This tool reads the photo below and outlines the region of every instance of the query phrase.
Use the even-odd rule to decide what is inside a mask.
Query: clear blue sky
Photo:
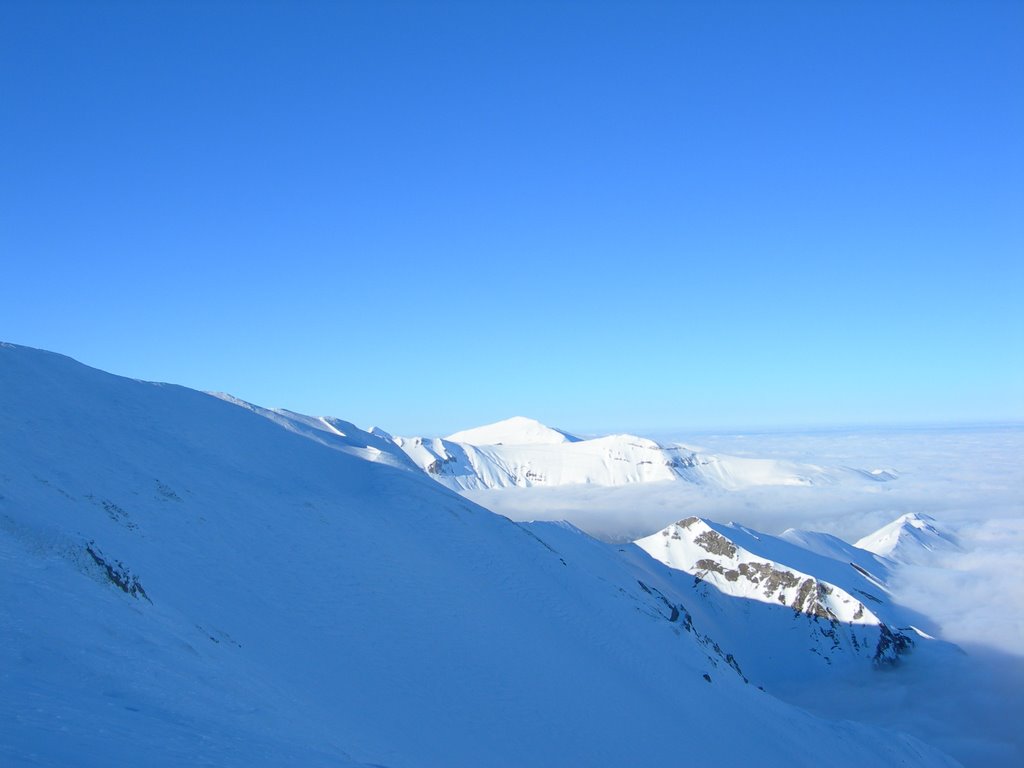
[[[562,3],[61,3],[4,2],[0,19],[0,339],[51,349],[119,374],[227,391],[260,404],[333,415],[403,433],[442,433],[520,413],[571,429],[695,429],[1024,418],[1024,10],[1022,2]]]

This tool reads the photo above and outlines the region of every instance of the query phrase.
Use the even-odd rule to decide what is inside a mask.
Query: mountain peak
[[[905,514],[898,518],[895,522],[903,523],[920,529],[925,528],[935,523],[935,518],[923,513],[913,512]]]
[[[557,429],[549,427],[534,419],[521,416],[516,416],[501,421],[453,433],[446,438],[451,441],[473,445],[495,445],[558,444],[579,442],[580,438]]]
[[[874,532],[856,542],[855,546],[899,562],[918,564],[926,563],[933,557],[932,553],[938,551],[954,551],[962,549],[955,536],[942,530],[935,519],[926,514],[914,512],[905,514]]]

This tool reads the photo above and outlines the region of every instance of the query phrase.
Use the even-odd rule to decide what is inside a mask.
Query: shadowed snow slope
[[[648,558],[651,586],[634,578],[626,556],[581,534],[522,527],[466,501],[421,474],[380,459],[369,444],[345,450],[290,423],[196,391],[112,376],[51,353],[3,344],[0,360],[0,764],[19,765],[418,766],[619,766],[675,762],[798,765],[920,765],[946,765],[946,757],[908,737],[854,724],[819,720],[745,684],[715,648],[653,584],[671,572]]]
[[[376,428],[365,431],[346,421],[331,417],[313,417],[282,409],[269,409],[258,406],[224,393],[208,393],[225,401],[242,407],[268,419],[290,431],[334,449],[339,450],[369,461],[385,463],[396,467],[414,470],[420,469],[406,454],[397,447],[390,435]]]

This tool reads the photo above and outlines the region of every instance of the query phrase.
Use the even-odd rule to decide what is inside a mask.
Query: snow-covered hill
[[[628,546],[621,551],[562,526],[521,526],[474,505],[429,479],[384,445],[387,436],[263,409],[178,387],[112,376],[51,353],[2,344],[0,361],[0,764],[21,765],[414,766],[624,765],[687,762],[818,766],[824,754],[832,765],[947,765],[946,757],[911,738],[865,726],[819,720],[744,683],[738,656],[676,597],[677,573]]]
[[[926,564],[933,560],[936,552],[960,551],[961,547],[955,536],[951,533],[941,530],[934,518],[922,513],[908,513],[856,542],[856,547],[872,552],[898,562],[909,564]]]
[[[494,423],[453,433],[446,438],[448,441],[476,445],[496,445],[505,444],[516,445],[539,444],[560,444],[578,442],[580,438],[558,429],[549,427],[533,419],[518,416]]]
[[[831,468],[786,461],[709,454],[682,444],[663,444],[635,435],[612,435],[585,440],[520,416],[505,421],[453,434],[447,438],[397,437],[394,442],[420,467],[440,483],[455,490],[474,490],[519,487],[583,485],[617,486],[634,483],[684,481],[729,490],[760,486],[813,485],[832,484],[846,480],[881,482],[894,479],[892,471]]]

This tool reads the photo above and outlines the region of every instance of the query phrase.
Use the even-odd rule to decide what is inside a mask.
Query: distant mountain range
[[[830,468],[794,462],[710,454],[680,443],[662,444],[646,438],[625,434],[584,439],[520,416],[496,423],[456,433],[445,438],[401,437],[391,438],[418,466],[443,485],[459,491],[513,487],[553,486],[588,484],[610,486],[649,482],[682,481],[729,489],[778,485],[819,485],[850,481],[885,482],[896,478],[895,471],[883,469],[866,470],[843,467]]]

